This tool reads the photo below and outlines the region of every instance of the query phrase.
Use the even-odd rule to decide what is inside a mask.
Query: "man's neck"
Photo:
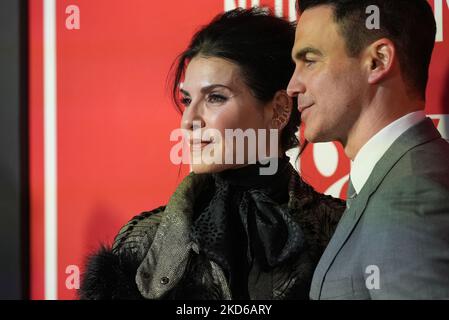
[[[416,103],[415,104],[406,108],[398,108],[394,110],[389,110],[389,113],[384,112],[382,113],[380,109],[374,107],[367,110],[354,125],[347,135],[347,140],[342,142],[345,153],[350,160],[354,160],[359,151],[374,135],[387,126],[398,119],[412,112],[416,111],[423,110],[422,104]]]

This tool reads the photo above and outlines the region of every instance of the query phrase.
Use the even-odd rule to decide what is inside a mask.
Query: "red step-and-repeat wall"
[[[172,164],[169,157],[171,147],[176,143],[169,140],[171,131],[179,126],[180,117],[172,105],[167,84],[167,76],[174,59],[187,45],[194,32],[218,14],[236,7],[267,6],[286,19],[295,20],[294,0],[247,1],[243,0],[150,0],[29,0],[30,65],[31,245],[31,299],[76,299],[76,288],[85,257],[102,243],[110,243],[120,227],[134,215],[165,203],[189,168]],[[434,10],[438,28],[436,47],[432,63],[426,111],[445,138],[449,138],[449,0],[429,0]],[[321,192],[344,197],[350,164],[337,143],[309,145],[302,157],[300,165],[302,176]],[[293,150],[290,155],[294,158],[297,151]]]

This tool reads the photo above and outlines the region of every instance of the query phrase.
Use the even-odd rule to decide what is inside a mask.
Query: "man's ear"
[[[364,58],[366,69],[368,73],[368,84],[377,84],[388,76],[392,72],[397,58],[396,55],[396,50],[395,46],[392,41],[386,38],[382,38],[374,42],[365,49]]]
[[[273,110],[271,120],[270,128],[282,130],[286,126],[289,120],[292,111],[293,103],[292,99],[287,94],[286,90],[280,90],[276,92],[276,93],[272,101],[272,108]]]

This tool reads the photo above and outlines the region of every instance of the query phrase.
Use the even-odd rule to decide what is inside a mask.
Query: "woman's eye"
[[[191,99],[189,98],[183,97],[180,101],[182,105],[185,105],[183,106],[188,107],[190,105],[191,101]]]
[[[224,95],[214,94],[210,94],[207,98],[207,102],[217,104],[223,103],[227,101],[227,97],[223,96]]]

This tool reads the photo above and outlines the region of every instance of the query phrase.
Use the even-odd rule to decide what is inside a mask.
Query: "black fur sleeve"
[[[121,299],[143,299],[134,280],[140,261],[136,259],[135,255],[123,251],[119,254],[113,253],[111,248],[103,246],[96,254],[89,257],[86,266],[86,272],[84,273],[78,293],[81,300],[98,300]]]
[[[128,299],[143,299],[136,285],[135,278],[138,268],[151,244],[155,234],[165,207],[162,206],[154,210],[143,213],[134,217],[121,229],[116,237],[112,248],[108,246],[103,246],[94,254],[88,257],[78,294],[80,299],[85,300]]]

